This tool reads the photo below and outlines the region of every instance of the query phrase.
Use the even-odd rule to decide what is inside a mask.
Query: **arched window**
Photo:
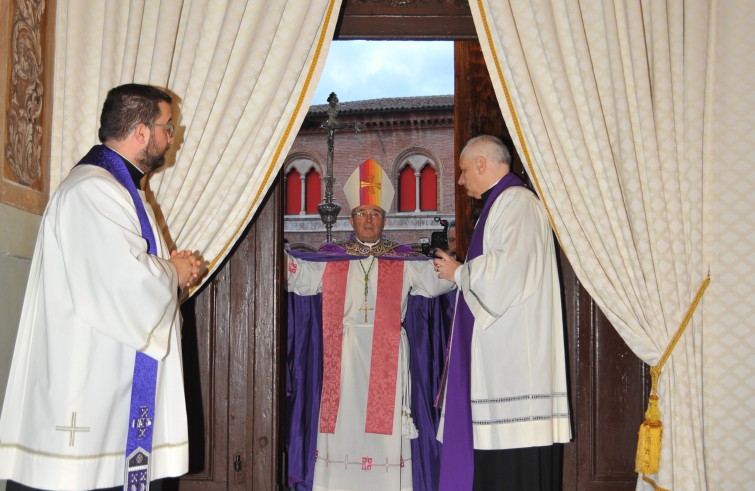
[[[416,185],[415,172],[411,165],[407,165],[400,171],[399,178],[399,193],[398,212],[411,212],[416,210]]]
[[[306,209],[306,214],[317,214],[318,212],[317,206],[321,201],[321,181],[319,173],[313,168],[306,175],[305,183]]]
[[[318,214],[317,207],[321,201],[321,180],[317,165],[314,161],[308,158],[299,158],[289,161],[286,165],[285,202],[285,211],[287,215]]]
[[[431,165],[427,164],[422,169],[420,173],[420,211],[437,211],[437,178],[435,170],[433,169]]]
[[[286,175],[286,214],[300,214],[302,210],[302,181],[300,173],[294,168]]]
[[[397,211],[402,212],[438,211],[437,173],[431,159],[421,153],[417,153],[404,158],[400,161],[402,166],[399,171],[398,180],[399,194]]]

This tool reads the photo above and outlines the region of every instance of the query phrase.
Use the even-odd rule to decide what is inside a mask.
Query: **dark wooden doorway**
[[[164,487],[184,490],[235,489],[284,489],[280,416],[283,330],[281,311],[282,190],[277,182],[233,252],[202,290],[182,308],[187,321],[184,330],[184,360],[190,424],[190,474]],[[564,490],[629,490],[635,488],[636,476],[632,470],[637,431],[643,412],[647,383],[644,364],[632,354],[579,283],[565,257],[561,260],[570,375],[574,441],[566,446],[564,469]],[[480,51],[467,2],[458,0],[438,1],[344,0],[336,39],[455,39],[457,108],[455,137],[457,155],[465,139],[484,132],[508,136]],[[457,227],[471,231],[475,207],[462,193],[457,192]],[[515,173],[523,174],[520,163],[515,163]]]
[[[644,364],[629,349],[581,285],[565,255],[561,252],[560,261],[568,346],[570,393],[574,437],[572,443],[565,446],[564,479],[563,490],[634,490],[637,477],[633,470],[637,436],[649,390],[649,381]],[[501,113],[478,42],[470,40],[455,42],[456,89],[455,94],[455,143],[456,161],[463,145],[470,137],[485,133],[497,135],[508,143],[513,156],[512,171],[529,182]],[[464,255],[477,213],[476,203],[457,185],[456,195],[457,247]]]
[[[190,446],[190,471],[179,480],[166,483],[163,489],[198,490],[255,490],[276,489],[281,465],[280,425],[281,377],[285,341],[281,339],[282,218],[283,214],[282,187],[278,180],[263,201],[254,219],[221,267],[196,295],[182,306],[184,321],[183,335],[184,373],[188,411]]]

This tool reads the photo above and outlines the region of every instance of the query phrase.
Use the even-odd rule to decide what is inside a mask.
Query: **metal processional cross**
[[[336,131],[344,129],[354,129],[357,133],[362,130],[362,123],[345,124],[337,122],[337,109],[338,99],[335,93],[331,93],[328,99],[329,106],[327,111],[328,116],[327,122],[320,126],[327,131],[327,163],[325,180],[325,191],[323,200],[318,206],[318,211],[326,228],[326,242],[332,242],[332,226],[336,221],[341,208],[339,204],[333,200],[333,189],[335,180],[333,173],[334,137]]]

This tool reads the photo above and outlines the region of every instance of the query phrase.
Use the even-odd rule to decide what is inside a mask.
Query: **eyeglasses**
[[[168,136],[172,138],[174,133],[174,125],[172,124],[164,124],[154,123],[146,122],[148,123],[143,123],[147,126],[156,127],[160,127],[164,128]]]
[[[352,213],[352,217],[360,219],[364,219],[368,217],[374,220],[380,219],[384,216],[381,212],[377,211],[360,211]]]

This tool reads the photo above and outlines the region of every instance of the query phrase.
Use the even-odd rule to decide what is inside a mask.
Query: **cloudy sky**
[[[442,95],[453,94],[454,81],[453,64],[453,42],[449,41],[335,41],[331,44],[325,67],[311,104],[327,104],[327,98],[331,92],[335,92],[340,102],[344,102],[387,97],[397,97],[427,95]]]

